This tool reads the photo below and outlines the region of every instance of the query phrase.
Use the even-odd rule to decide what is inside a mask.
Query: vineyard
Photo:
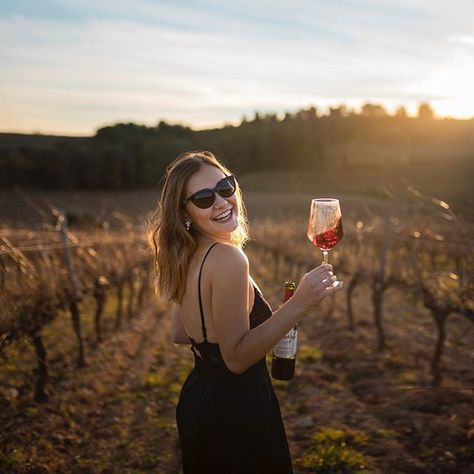
[[[291,382],[274,382],[286,427],[296,473],[316,472],[431,473],[470,473],[474,468],[474,224],[457,217],[445,203],[413,191],[409,205],[399,206],[395,196],[389,196],[386,212],[376,213],[366,207],[344,214],[344,238],[330,254],[330,262],[346,288],[301,319],[296,376]],[[174,411],[180,388],[193,363],[190,348],[170,343],[167,307],[153,296],[152,272],[142,229],[135,226],[124,216],[117,213],[118,229],[105,226],[68,228],[66,216],[55,208],[55,222],[37,230],[2,227],[0,237],[0,413],[1,433],[0,472],[152,472],[177,474],[181,471]],[[305,220],[298,217],[277,220],[261,219],[251,223],[252,237],[246,248],[252,274],[274,309],[281,302],[283,282],[295,281],[321,261],[321,254],[305,239]]]

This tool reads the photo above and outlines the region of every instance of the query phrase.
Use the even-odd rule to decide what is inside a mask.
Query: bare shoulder
[[[213,248],[209,256],[209,263],[212,268],[214,276],[224,276],[228,277],[230,273],[248,272],[249,265],[247,257],[243,251],[239,247],[229,244],[220,243]]]

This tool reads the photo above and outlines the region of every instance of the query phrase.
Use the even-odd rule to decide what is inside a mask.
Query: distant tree
[[[276,114],[274,113],[268,113],[263,116],[263,121],[267,123],[271,123],[278,122],[278,119]]]
[[[382,105],[378,104],[375,104],[367,103],[362,106],[361,112],[363,116],[374,117],[380,117],[388,115],[385,109]]]
[[[161,120],[158,125],[157,130],[158,134],[163,135],[177,137],[190,137],[194,133],[192,129],[188,127],[180,125],[172,125],[165,122]]]
[[[381,105],[367,103],[356,115],[344,105],[333,106],[327,115],[319,117],[315,106],[286,113],[284,117],[258,112],[242,119],[243,126],[231,126],[195,131],[188,127],[170,124],[162,120],[152,127],[130,123],[121,123],[103,127],[93,137],[54,137],[0,133],[0,188],[17,185],[59,189],[132,189],[145,186],[154,186],[164,174],[167,165],[182,152],[188,150],[207,149],[215,153],[238,173],[268,169],[307,169],[312,166],[318,173],[330,175],[333,168],[338,166],[346,155],[347,144],[353,142],[356,137],[366,137],[364,152],[376,153],[397,148],[391,143],[398,140],[399,135],[389,132],[385,109]],[[456,154],[469,153],[473,150],[474,120],[468,123],[454,120],[437,122],[437,127],[431,127],[431,120],[402,120],[397,125],[403,125],[403,134],[416,148],[432,147],[434,137],[460,144]],[[429,104],[420,104],[418,116],[436,118]],[[406,110],[401,105],[395,113],[395,117],[406,117]],[[452,146],[446,142],[446,148],[452,152]]]
[[[141,140],[153,133],[153,128],[132,123],[119,123],[114,125],[102,127],[97,130],[95,138],[101,140],[117,142],[115,141],[127,142]]]
[[[397,108],[395,112],[395,116],[398,117],[403,118],[407,117],[407,115],[406,108],[403,106],[401,106]]]
[[[317,118],[317,109],[313,106],[312,106],[307,109],[303,109],[295,113],[295,118],[302,120],[313,120]]]
[[[418,110],[418,117],[422,119],[433,119],[434,117],[434,112],[432,108],[429,103],[425,102],[424,102],[419,105]]]
[[[306,112],[308,117],[308,119],[313,119],[318,118],[318,111],[316,107],[312,106],[310,106],[307,110]]]
[[[329,114],[329,116],[334,117],[340,117],[347,116],[347,109],[345,105],[343,104],[340,105],[336,107],[330,107]]]

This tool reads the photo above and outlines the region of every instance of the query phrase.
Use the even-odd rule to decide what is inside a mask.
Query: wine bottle
[[[279,341],[279,343],[274,347],[271,368],[271,374],[274,379],[283,380],[291,380],[294,376],[297,345],[297,324]],[[285,302],[292,297],[296,287],[295,283],[291,282],[286,282],[284,296],[284,302]]]

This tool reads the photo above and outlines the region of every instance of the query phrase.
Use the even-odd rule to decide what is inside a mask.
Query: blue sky
[[[250,118],[255,111],[281,113],[314,105],[323,112],[331,105],[343,103],[356,108],[366,101],[382,103],[391,111],[403,104],[412,114],[420,101],[429,101],[440,116],[474,117],[474,88],[471,84],[474,73],[474,3],[470,0],[292,0],[191,1],[115,0],[1,0],[0,5],[0,130],[80,135],[91,135],[98,127],[120,121],[131,121],[151,125],[161,120],[184,123],[199,128],[238,122],[245,115]]]

